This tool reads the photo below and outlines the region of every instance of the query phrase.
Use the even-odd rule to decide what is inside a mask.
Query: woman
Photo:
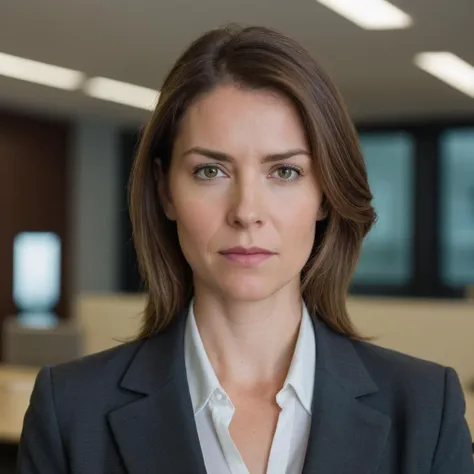
[[[375,219],[370,192],[354,129],[334,84],[300,45],[274,31],[256,27],[219,29],[206,34],[191,45],[166,78],[156,110],[142,138],[131,179],[131,214],[135,243],[149,298],[138,340],[78,361],[40,371],[26,417],[19,455],[19,473],[132,474],[192,474],[300,473],[363,474],[473,473],[470,435],[464,417],[464,400],[455,371],[371,345],[353,328],[345,307],[346,294],[363,240]]]

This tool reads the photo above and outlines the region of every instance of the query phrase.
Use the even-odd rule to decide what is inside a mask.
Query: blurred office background
[[[349,13],[330,0],[162,0],[108,1],[104,0],[36,1],[14,0],[0,3],[0,473],[12,470],[24,410],[38,366],[105,349],[137,330],[143,298],[130,232],[126,191],[127,179],[140,131],[149,116],[164,76],[182,50],[203,31],[232,22],[271,26],[289,34],[306,46],[334,78],[343,93],[359,131],[379,219],[365,243],[352,287],[349,308],[356,322],[366,333],[378,336],[380,344],[455,367],[461,377],[468,402],[470,425],[474,429],[474,403],[470,388],[474,381],[474,34],[474,3],[470,0],[392,0],[352,0]]]

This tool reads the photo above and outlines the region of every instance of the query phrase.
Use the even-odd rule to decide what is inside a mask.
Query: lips
[[[219,253],[223,256],[229,261],[240,265],[246,267],[252,267],[257,265],[267,260],[272,257],[275,253],[263,248],[255,247],[246,248],[244,247],[233,247]]]
[[[238,246],[240,247],[234,247],[220,252],[221,254],[226,255],[230,254],[241,255],[272,255],[275,253],[265,249],[257,247],[251,247],[247,248]]]

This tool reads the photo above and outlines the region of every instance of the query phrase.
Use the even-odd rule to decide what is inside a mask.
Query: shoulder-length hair
[[[347,313],[346,300],[349,286],[359,255],[363,239],[375,221],[375,212],[371,205],[372,195],[369,188],[365,166],[355,129],[337,89],[331,79],[300,44],[278,32],[262,27],[245,27],[232,26],[210,31],[194,41],[176,62],[164,82],[156,109],[143,134],[134,163],[130,180],[130,215],[140,271],[146,285],[148,297],[139,338],[148,337],[166,328],[178,312],[183,310],[189,303],[193,293],[192,272],[180,249],[175,223],[167,219],[159,201],[154,161],[159,158],[161,171],[166,175],[169,168],[174,142],[181,119],[189,106],[196,98],[223,84],[231,84],[252,89],[268,89],[288,97],[299,112],[306,134],[318,180],[322,190],[325,221],[318,222],[314,245],[310,257],[301,274],[302,295],[310,313],[316,315],[335,331],[352,338],[365,339],[356,330]]]

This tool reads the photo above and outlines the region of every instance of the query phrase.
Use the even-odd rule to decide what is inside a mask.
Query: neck
[[[196,291],[194,303],[194,311],[197,325],[205,348],[211,363],[222,386],[227,390],[277,392],[283,384],[289,369],[300,326],[302,313],[302,300],[298,287],[297,291],[282,290],[268,298],[257,302],[230,301],[224,298],[220,298],[205,291]]]

